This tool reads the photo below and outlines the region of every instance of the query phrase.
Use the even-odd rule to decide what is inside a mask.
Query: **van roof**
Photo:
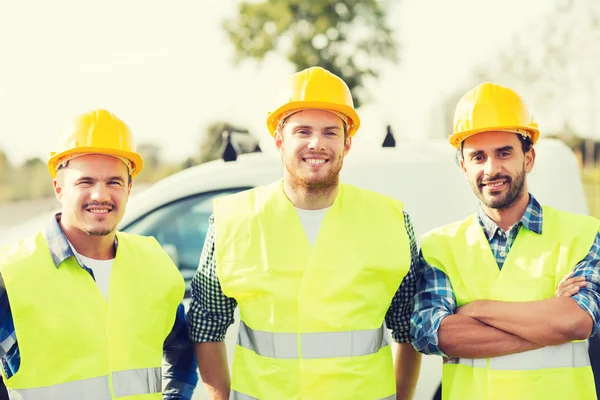
[[[373,148],[361,149],[353,148],[345,160],[340,177],[341,181],[391,196],[402,201],[413,222],[417,237],[433,228],[465,217],[475,211],[478,201],[454,160],[455,150],[444,140],[429,140],[420,142],[402,143],[393,148]],[[142,196],[133,196],[127,209],[135,207],[137,215],[150,210],[153,204],[165,203],[204,192],[251,187],[269,183],[282,177],[282,167],[277,152],[241,155],[236,161],[228,162],[218,160],[184,170],[162,180],[145,190]],[[567,211],[584,214],[588,213],[578,162],[573,152],[561,141],[554,139],[540,139],[535,147],[537,156],[533,170],[528,176],[529,191],[542,203]],[[123,223],[127,225],[127,212]]]

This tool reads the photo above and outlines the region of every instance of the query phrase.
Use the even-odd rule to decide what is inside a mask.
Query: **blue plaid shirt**
[[[194,389],[198,381],[197,367],[193,347],[187,336],[187,324],[183,304],[179,304],[174,325],[172,330],[165,340],[163,348],[163,400],[190,400]],[[17,372],[20,366],[20,354],[8,297],[2,277],[0,275],[0,358],[5,375],[8,379]],[[61,263],[70,257],[76,257],[56,218],[52,218],[51,222],[47,225],[44,232],[55,267],[59,268]],[[79,265],[93,277],[93,272],[78,260]]]
[[[455,297],[451,283],[447,275],[443,272],[427,263],[421,255],[420,260],[420,277],[411,320],[412,324],[411,333],[415,349],[426,354],[445,355],[439,347],[438,334],[439,327],[443,318],[454,313],[457,307]],[[487,238],[498,265],[501,269],[511,247],[514,242],[521,227],[542,235],[542,208],[535,198],[530,193],[530,199],[523,218],[507,232],[503,231],[492,219],[488,217],[479,205],[477,212],[478,219]],[[600,326],[600,232],[596,237],[586,257],[575,266],[573,277],[586,276],[587,286],[572,297],[594,320],[593,336]]]
[[[209,226],[202,253],[198,270],[192,280],[191,287],[192,300],[188,314],[188,328],[190,339],[195,342],[215,342],[224,340],[227,329],[234,321],[234,313],[237,303],[235,299],[227,297],[222,291],[216,272],[215,251],[215,231],[214,216],[210,216],[209,221]],[[416,274],[419,258],[413,227],[408,214],[404,213],[405,226],[410,243],[411,259],[411,265],[409,271],[401,283],[393,299],[385,317],[386,326],[392,331],[392,338],[397,342],[407,343],[411,341],[410,332],[411,299],[415,296],[417,279]]]

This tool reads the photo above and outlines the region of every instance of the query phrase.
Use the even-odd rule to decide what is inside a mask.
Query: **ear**
[[[351,148],[352,142],[352,137],[348,136],[345,140],[345,144],[344,148],[345,148],[344,152],[344,156],[346,156],[349,152]]]
[[[277,131],[276,131],[274,139],[276,148],[280,153],[282,150],[283,142],[283,138],[282,134],[280,130],[279,130]]]
[[[62,189],[63,189],[61,184],[57,178],[53,179],[53,187],[55,196],[57,200],[61,201],[63,193]]]
[[[464,160],[464,158],[462,158],[459,160],[459,164],[462,171],[465,176],[468,177]]]
[[[128,185],[128,197],[131,193],[132,188],[133,186],[133,182],[134,184],[133,180],[130,180],[129,184]]]
[[[525,162],[524,160],[525,165],[525,169],[526,173],[530,173],[533,168],[535,162],[536,152],[535,154],[535,150],[532,146],[531,149],[526,153],[525,154]]]

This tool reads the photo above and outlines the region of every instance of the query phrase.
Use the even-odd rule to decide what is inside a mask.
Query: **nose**
[[[110,201],[110,193],[106,184],[99,182],[93,187],[90,197],[92,201],[103,202]]]
[[[485,175],[490,176],[494,176],[501,172],[501,162],[493,157],[488,157],[484,166],[484,171]]]
[[[325,149],[324,145],[324,141],[322,139],[321,135],[317,133],[311,135],[308,142],[308,148],[312,150],[315,150],[320,151]]]

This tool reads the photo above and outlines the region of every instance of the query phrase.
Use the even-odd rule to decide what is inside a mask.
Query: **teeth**
[[[89,209],[90,212],[99,213],[106,213],[110,210],[106,209]]]
[[[307,163],[314,164],[321,164],[325,163],[325,160],[321,159],[307,159],[305,160]]]
[[[496,187],[500,186],[504,184],[504,182],[497,182],[499,183],[487,184],[487,186],[492,187]]]

